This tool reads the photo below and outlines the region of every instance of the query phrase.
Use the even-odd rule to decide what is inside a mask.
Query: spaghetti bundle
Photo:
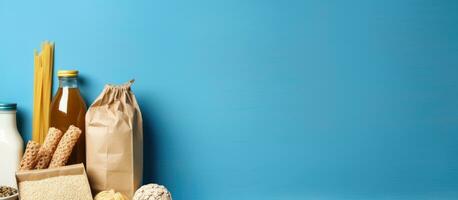
[[[33,119],[33,130],[32,139],[37,142],[43,143],[47,133],[49,125],[49,118],[51,98],[52,82],[52,78],[54,55],[54,44],[47,41],[42,43],[42,50],[39,54],[36,50],[34,53],[34,96]]]

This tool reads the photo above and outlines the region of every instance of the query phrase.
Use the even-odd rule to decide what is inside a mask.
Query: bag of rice
[[[92,196],[86,173],[83,164],[76,164],[63,167],[48,169],[26,171],[24,172],[17,172],[16,176],[20,199],[23,200],[65,199],[80,200],[92,200]]]

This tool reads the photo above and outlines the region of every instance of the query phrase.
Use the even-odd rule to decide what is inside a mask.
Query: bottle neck
[[[59,88],[78,88],[78,84],[77,77],[59,77]]]
[[[10,128],[17,129],[16,118],[16,111],[14,110],[12,111],[0,111],[0,128]]]

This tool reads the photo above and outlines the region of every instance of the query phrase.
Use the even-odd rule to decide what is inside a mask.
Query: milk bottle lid
[[[17,106],[17,104],[15,103],[0,103],[0,111],[11,111],[16,110]]]

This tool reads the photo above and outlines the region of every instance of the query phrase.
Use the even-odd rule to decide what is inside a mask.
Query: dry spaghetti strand
[[[34,57],[34,96],[33,119],[33,130],[32,139],[37,142],[43,143],[49,126],[49,112],[51,100],[52,84],[53,67],[54,55],[54,44],[47,41],[42,43],[42,49],[39,53],[35,50]]]

